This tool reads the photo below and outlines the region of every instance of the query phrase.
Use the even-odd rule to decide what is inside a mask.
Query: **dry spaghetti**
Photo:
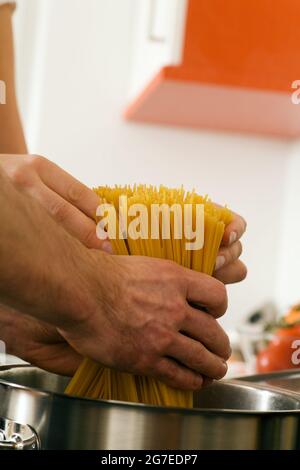
[[[114,209],[116,216],[116,238],[110,238],[115,254],[122,255],[139,255],[172,260],[183,266],[209,275],[213,274],[216,259],[226,227],[231,221],[231,212],[225,207],[216,206],[206,197],[199,196],[194,192],[185,192],[183,188],[179,189],[169,189],[163,186],[159,188],[141,185],[132,187],[128,186],[102,187],[95,190],[98,195],[101,204],[106,204]],[[85,359],[68,386],[66,393],[71,395],[96,399],[118,400],[164,406],[193,407],[193,392],[185,392],[172,389],[164,384],[150,377],[142,376],[136,376],[106,368],[89,359]],[[197,207],[201,206],[203,210],[203,244],[197,249],[186,249],[191,240],[187,237],[186,231],[177,226],[180,221],[187,222],[185,207],[189,207],[191,212],[190,233],[193,233],[192,227],[197,227]],[[148,219],[144,229],[140,228],[141,236],[132,238],[128,230],[135,217],[129,213],[135,204],[144,205]],[[126,220],[119,216],[123,209],[120,204],[126,195]],[[154,220],[151,215],[151,209],[154,205],[160,208],[159,217]],[[170,237],[164,237],[164,231],[167,227]],[[156,232],[156,239],[151,238],[152,232]],[[167,222],[169,227],[161,226]],[[177,210],[168,210],[176,206]]]

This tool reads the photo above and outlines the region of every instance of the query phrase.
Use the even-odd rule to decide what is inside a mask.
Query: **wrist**
[[[72,248],[72,255],[68,257],[69,267],[64,279],[64,290],[61,299],[61,304],[60,308],[62,312],[68,312],[68,315],[61,315],[57,322],[57,326],[62,330],[75,331],[75,330],[82,331],[83,328],[91,328],[95,316],[105,310],[105,300],[107,288],[106,281],[108,271],[111,271],[113,262],[112,256],[102,252],[88,249],[76,241],[76,249]]]
[[[70,291],[77,293],[72,299],[72,312],[70,316],[70,321],[65,322],[63,326],[58,328],[60,333],[73,348],[82,355],[93,358],[106,365],[109,363],[106,354],[113,337],[112,333],[116,325],[112,319],[115,315],[114,306],[117,300],[120,296],[119,288],[122,281],[122,273],[118,266],[118,257],[94,250],[86,250],[83,260],[79,256],[76,260],[78,277],[76,283],[72,286]]]

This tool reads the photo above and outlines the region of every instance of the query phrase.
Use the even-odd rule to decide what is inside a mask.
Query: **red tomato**
[[[300,331],[298,326],[297,329],[298,335],[295,335],[295,331],[294,328],[288,329],[280,329],[278,332],[270,342],[269,345],[258,354],[256,362],[257,371],[260,373],[267,373],[269,372],[300,367]],[[287,330],[294,330],[292,334],[287,334]]]

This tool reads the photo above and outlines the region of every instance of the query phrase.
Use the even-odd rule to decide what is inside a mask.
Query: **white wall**
[[[300,302],[300,277],[299,273],[300,259],[300,144],[296,143],[291,150],[291,155],[288,164],[288,170],[286,174],[286,180],[285,184],[286,192],[284,202],[284,211],[283,209],[284,218],[282,226],[282,235],[280,249],[280,255],[278,275],[278,298],[281,309],[285,310],[293,304]]]
[[[290,146],[286,142],[227,134],[202,132],[130,124],[123,121],[122,116],[130,80],[132,42],[136,0],[20,0],[28,3],[27,9],[39,8],[40,27],[32,29],[38,33],[33,40],[27,27],[26,37],[20,25],[25,14],[19,11],[19,21],[16,28],[20,95],[23,113],[28,124],[27,133],[32,152],[46,155],[89,185],[142,182],[184,185],[188,188],[195,187],[202,193],[209,193],[217,202],[226,203],[245,216],[249,224],[248,234],[245,238],[245,260],[249,268],[249,278],[244,284],[230,288],[231,305],[224,324],[231,328],[248,311],[277,296],[277,277],[279,266],[280,231],[283,213],[284,184]],[[28,66],[34,65],[34,72],[28,80]]]

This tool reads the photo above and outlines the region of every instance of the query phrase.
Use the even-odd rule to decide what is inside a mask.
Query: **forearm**
[[[21,122],[18,109],[16,97],[15,84],[14,49],[13,42],[12,19],[13,5],[10,4],[0,5],[0,80],[5,83],[5,104],[0,104],[0,153],[7,153],[22,154],[27,153],[27,149]]]
[[[0,217],[1,221],[0,240],[0,302],[58,327],[64,327],[71,322],[82,322],[92,309],[92,292],[96,292],[94,284],[94,273],[95,269],[93,253],[84,247],[54,222],[51,218],[34,200],[15,189],[0,168]],[[107,255],[101,254],[104,264]]]

